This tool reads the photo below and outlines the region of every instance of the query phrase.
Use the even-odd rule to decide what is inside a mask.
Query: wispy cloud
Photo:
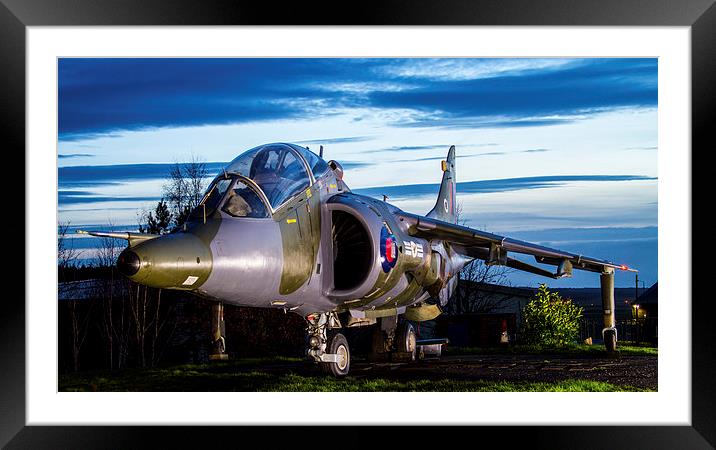
[[[162,179],[167,178],[173,163],[162,163],[154,164],[146,163],[141,164],[102,165],[94,166],[67,166],[58,168],[58,182],[60,187],[85,187],[112,184],[131,180],[135,181],[140,180]],[[205,162],[208,174],[213,176],[228,164],[224,162]]]
[[[528,71],[547,70],[554,70],[570,64],[579,64],[582,60],[558,59],[521,59],[489,58],[477,60],[467,59],[439,59],[432,58],[406,61],[379,69],[386,74],[396,77],[437,80],[465,80],[490,78],[500,76],[521,74]]]
[[[396,146],[385,148],[364,151],[361,153],[387,153],[400,152],[419,151],[440,149],[446,152],[452,144],[432,144],[429,145]],[[461,144],[459,148],[475,148],[497,146],[497,143],[481,143],[477,144]]]
[[[339,163],[344,170],[356,169],[357,168],[362,168],[374,165],[375,164],[370,162],[350,161],[340,161]]]
[[[372,136],[356,136],[352,137],[346,137],[323,139],[304,140],[298,141],[293,141],[293,143],[300,144],[333,144],[348,143],[369,141],[375,138]]]
[[[646,180],[655,180],[657,178],[637,175],[568,175],[566,176],[546,176],[474,181],[457,183],[457,190],[459,194],[474,193],[488,193],[537,189],[541,188],[558,187],[570,182],[585,181],[599,181],[608,182]],[[439,184],[415,184],[413,185],[387,186],[353,189],[358,193],[379,198],[384,194],[390,197],[400,198],[436,195],[439,189]]]
[[[551,150],[543,148],[538,148],[536,149],[530,149],[519,151],[522,153],[539,153],[548,152]]]
[[[60,190],[58,193],[58,205],[80,204],[104,202],[125,202],[129,201],[133,202],[158,201],[161,197],[153,196],[128,196],[124,197],[116,196],[103,196],[95,194],[89,191],[82,191]]]
[[[504,155],[509,152],[487,152],[483,153],[468,155],[457,155],[456,157],[457,159],[466,158],[470,158],[490,156],[495,156]],[[442,160],[446,158],[443,156],[437,156],[435,157],[430,157],[407,159],[403,159],[391,161],[392,162],[406,162],[425,161]]]
[[[78,153],[76,154],[58,154],[58,158],[61,159],[77,158],[84,157],[93,157],[97,155],[85,153]]]
[[[130,59],[88,59],[62,58],[59,63],[59,136],[64,142],[90,136],[111,136],[126,130],[147,130],[164,127],[194,126],[324,117],[356,111],[388,111],[401,110],[401,119],[394,124],[402,126],[467,127],[518,127],[565,123],[617,108],[656,107],[657,59],[341,59]]]

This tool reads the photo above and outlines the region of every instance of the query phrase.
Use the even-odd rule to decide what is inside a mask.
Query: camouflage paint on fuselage
[[[386,202],[352,193],[342,181],[342,170],[338,164],[331,170],[324,169],[318,174],[310,173],[310,184],[272,211],[264,193],[260,195],[270,211],[270,218],[235,217],[222,211],[221,204],[204,220],[201,214],[194,214],[186,229],[139,244],[131,249],[150,262],[131,278],[138,282],[164,288],[190,290],[200,295],[237,305],[281,308],[303,314],[316,312],[358,310],[388,310],[409,306],[428,297],[425,289],[437,286],[442,289],[436,264],[441,256],[435,256],[430,242],[410,236],[407,224],[397,218],[402,211]],[[336,289],[334,265],[336,254],[332,229],[332,214],[335,210],[349,213],[363,229],[367,237],[365,250],[373,258],[356,284],[349,289]],[[324,167],[325,163],[306,153],[307,149],[287,144],[269,144],[275,148],[282,146],[297,155],[308,170],[312,169],[306,158],[311,158],[315,167]],[[390,235],[391,262],[386,266],[380,258],[381,242],[385,251],[385,238]],[[227,170],[216,179],[233,179],[241,175]],[[151,269],[157,265],[171,270],[157,271]],[[245,183],[251,184],[250,179],[242,178]]]

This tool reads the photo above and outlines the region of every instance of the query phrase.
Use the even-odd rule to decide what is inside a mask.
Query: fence
[[[616,323],[618,341],[628,341],[636,343],[645,343],[658,344],[658,322],[656,317],[651,317],[647,318],[618,320]],[[580,341],[592,337],[594,341],[602,341],[602,330],[604,326],[602,319],[590,318],[583,318],[580,323]]]

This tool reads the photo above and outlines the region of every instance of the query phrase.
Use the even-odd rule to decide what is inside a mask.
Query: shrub
[[[550,292],[545,284],[542,284],[533,299],[528,302],[523,310],[523,333],[526,343],[555,347],[568,345],[576,339],[579,329],[579,321],[582,316],[583,309],[573,303],[571,299],[564,299],[556,292]]]

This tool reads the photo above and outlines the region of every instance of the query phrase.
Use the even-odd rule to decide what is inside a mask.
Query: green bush
[[[576,339],[579,329],[579,321],[582,316],[583,309],[573,303],[571,299],[564,299],[556,292],[550,292],[546,285],[542,284],[533,299],[528,302],[523,310],[523,335],[526,343],[552,347],[560,347],[570,344]]]

